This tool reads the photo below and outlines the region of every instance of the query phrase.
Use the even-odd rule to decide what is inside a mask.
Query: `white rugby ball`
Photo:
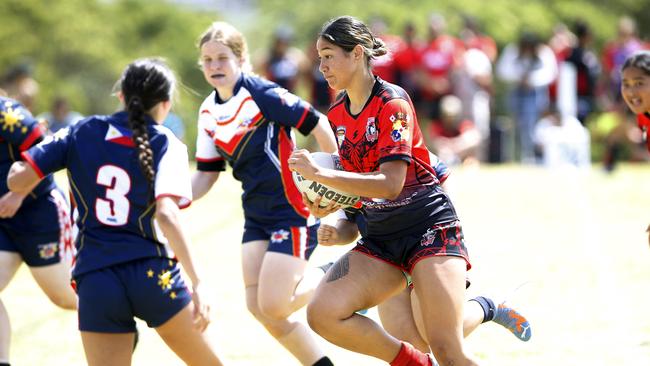
[[[295,171],[293,173],[293,179],[299,191],[306,194],[309,200],[313,202],[318,196],[321,196],[320,207],[326,207],[331,201],[335,201],[338,206],[345,207],[354,206],[361,198],[357,195],[351,194],[328,186],[318,182],[307,179]],[[343,170],[338,155],[322,152],[315,152],[310,154],[312,158],[318,166],[330,169]]]

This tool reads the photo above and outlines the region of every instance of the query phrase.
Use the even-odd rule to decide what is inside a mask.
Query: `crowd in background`
[[[588,22],[578,21],[570,25],[558,24],[548,38],[527,30],[522,31],[500,50],[493,38],[481,31],[480,24],[472,17],[464,15],[462,29],[455,35],[448,31],[445,16],[433,13],[429,18],[427,34],[419,34],[414,23],[402,24],[402,34],[390,34],[385,20],[377,18],[370,21],[373,32],[385,41],[390,52],[372,62],[374,73],[381,78],[404,87],[411,97],[418,113],[418,119],[430,149],[450,164],[478,164],[482,162],[496,163],[512,161],[549,166],[588,167],[592,161],[602,162],[606,171],[612,171],[619,160],[640,161],[650,160],[634,118],[628,111],[620,97],[620,69],[624,60],[635,51],[650,48],[638,35],[635,21],[629,17],[619,18],[616,38],[608,41],[600,52],[592,47],[592,31]],[[300,50],[294,43],[295,36],[290,26],[281,25],[273,33],[269,50],[259,50],[254,60],[255,72],[302,96],[322,112],[326,112],[337,93],[329,88],[318,68],[319,61],[313,45]],[[21,64],[6,71],[0,80],[0,88],[32,109],[39,87],[28,65]],[[71,110],[66,96],[56,96],[51,104],[51,110],[38,114],[53,132],[80,119],[81,115]],[[185,136],[184,121],[172,113],[167,124],[182,140]]]
[[[414,23],[404,23],[402,34],[389,34],[384,20],[377,18],[369,22],[374,31],[389,47],[390,53],[373,61],[373,72],[382,79],[402,86],[411,95],[430,148],[449,164],[470,164],[512,161],[549,166],[588,167],[593,158],[601,160],[609,172],[619,160],[643,161],[650,159],[645,149],[633,115],[629,114],[620,96],[620,69],[624,60],[635,51],[650,47],[638,37],[635,20],[622,16],[617,25],[617,37],[607,42],[601,53],[592,47],[592,30],[587,22],[577,21],[569,26],[562,24],[557,25],[547,40],[534,32],[525,30],[499,51],[494,39],[481,31],[481,27],[473,17],[463,17],[463,26],[457,35],[448,32],[445,18],[440,13],[429,16],[427,39],[418,34]],[[319,61],[312,47],[303,52],[293,45],[293,33],[284,25],[275,32],[269,51],[257,59],[255,66],[256,72],[299,94],[302,86],[311,102],[325,112],[337,93],[329,89],[318,69]]]

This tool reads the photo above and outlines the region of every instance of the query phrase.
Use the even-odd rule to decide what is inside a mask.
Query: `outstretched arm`
[[[321,116],[317,124],[311,132],[311,133],[315,138],[318,144],[321,151],[330,153],[334,153],[337,151],[337,147],[334,135],[325,116]]]
[[[32,166],[21,161],[13,163],[7,177],[7,184],[10,191],[21,194],[24,196],[31,192],[35,186],[39,183],[41,179]]]
[[[218,179],[220,172],[204,171],[196,171],[192,177],[192,190],[193,200],[197,200],[204,196],[211,188]]]
[[[192,296],[195,307],[194,320],[196,327],[201,331],[205,330],[210,321],[209,318],[209,305],[202,300],[201,291],[199,291],[200,279],[190,252],[187,238],[182,228],[178,217],[179,209],[175,199],[169,196],[163,196],[156,201],[156,219],[163,233],[168,240],[169,244],[192,283]]]

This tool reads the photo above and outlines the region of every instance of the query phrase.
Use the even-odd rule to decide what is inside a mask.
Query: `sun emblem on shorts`
[[[289,232],[285,230],[281,229],[282,230],[274,231],[271,235],[271,242],[274,243],[279,243],[289,238]]]
[[[159,275],[158,276],[158,284],[163,290],[167,290],[171,289],[172,285],[174,284],[174,280],[171,277],[171,272],[169,271],[164,271]]]
[[[20,109],[13,107],[11,102],[5,102],[6,111],[0,111],[0,124],[2,124],[2,130],[9,130],[10,133],[13,133],[15,129],[19,129],[23,133],[27,133],[27,127],[22,125],[22,120],[24,120],[26,116]]]

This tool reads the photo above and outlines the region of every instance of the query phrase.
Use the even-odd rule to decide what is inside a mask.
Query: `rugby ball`
[[[306,194],[309,200],[313,202],[318,196],[321,196],[320,207],[326,207],[332,200],[343,208],[353,206],[359,202],[360,197],[328,186],[318,182],[307,179],[295,171],[293,173],[293,179],[299,191]],[[322,152],[315,152],[310,154],[312,158],[318,166],[330,169],[339,170],[343,170],[338,155]]]

